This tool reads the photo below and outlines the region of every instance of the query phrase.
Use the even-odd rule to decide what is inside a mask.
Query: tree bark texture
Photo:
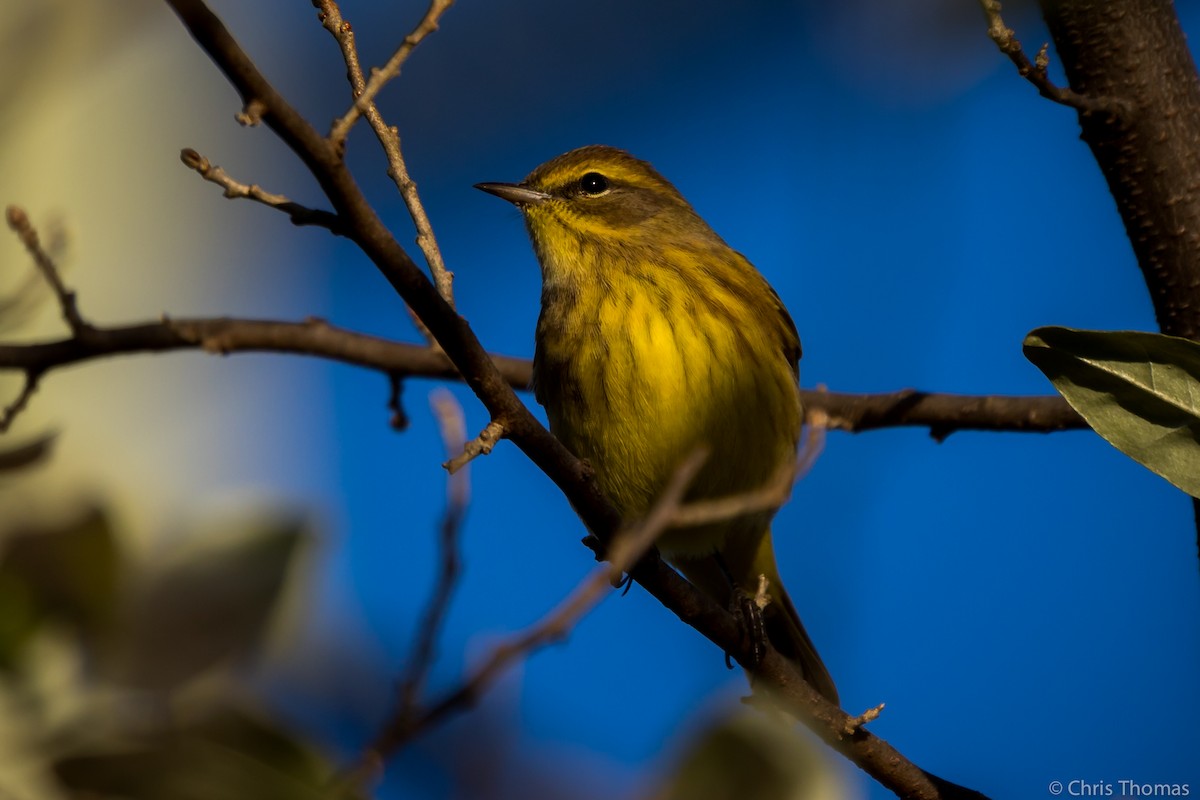
[[[1147,284],[1161,332],[1200,340],[1200,81],[1171,0],[1041,0],[1042,10],[1072,90],[1081,95],[1115,101],[1125,108],[1121,113],[1080,112],[1081,138],[1090,146],[1112,193]]]
[[[1151,296],[1159,328],[1164,333],[1200,341],[1200,79],[1171,0],[1040,0],[1042,12],[1072,90],[1081,95],[1114,101],[1123,109],[1117,114],[1079,111],[1081,138],[1089,145],[1112,193]],[[1200,548],[1200,500],[1193,500],[1198,552]]]

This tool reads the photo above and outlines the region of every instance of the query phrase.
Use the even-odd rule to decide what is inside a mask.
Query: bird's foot
[[[749,668],[757,667],[765,656],[767,639],[762,611],[770,601],[767,591],[769,583],[764,575],[760,575],[756,589],[753,595],[737,584],[733,586],[730,611],[739,623],[746,651],[749,655],[750,663],[743,665]],[[732,668],[730,655],[726,653],[726,666]]]

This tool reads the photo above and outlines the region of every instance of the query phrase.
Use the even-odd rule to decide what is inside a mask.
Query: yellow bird
[[[647,512],[683,459],[701,445],[709,447],[709,458],[690,488],[688,499],[713,499],[761,488],[795,459],[802,422],[797,370],[801,349],[797,331],[779,297],[749,261],[720,238],[667,180],[647,163],[613,147],[591,146],[573,150],[538,167],[522,183],[481,183],[476,187],[514,203],[522,212],[542,273],[541,311],[537,326],[534,362],[534,393],[547,412],[551,430],[574,455],[591,463],[599,488],[625,519],[637,519]],[[779,578],[770,532],[771,512],[666,531],[658,541],[663,556],[704,592],[727,607],[754,590],[765,575],[770,601],[762,611],[763,630],[773,646],[797,665],[808,682],[836,705],[837,691]]]

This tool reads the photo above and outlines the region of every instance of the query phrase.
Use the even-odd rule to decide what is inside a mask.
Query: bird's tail
[[[762,611],[765,633],[772,646],[797,666],[805,680],[830,702],[840,706],[837,690],[834,682],[806,631],[778,573],[771,536],[768,530],[755,547],[747,549],[724,546],[717,558],[671,559],[687,578],[712,598],[728,607],[731,597],[730,578],[743,591],[753,594],[759,588],[759,576],[765,577],[767,582],[766,592],[770,600]]]
[[[767,591],[771,601],[763,610],[763,619],[768,641],[784,656],[798,666],[805,680],[830,702],[840,707],[838,693],[833,680],[805,629],[793,604],[777,574],[772,575],[764,570],[759,573],[767,576],[769,583]],[[775,567],[773,558],[770,566]]]

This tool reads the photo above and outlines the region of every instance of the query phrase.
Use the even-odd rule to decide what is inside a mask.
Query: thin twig
[[[414,30],[408,34],[383,67],[373,69],[369,82],[363,80],[362,70],[358,65],[357,55],[353,55],[353,63],[359,77],[353,80],[355,92],[355,103],[334,125],[330,132],[330,139],[335,142],[343,142],[350,130],[360,116],[368,114],[377,96],[387,83],[398,76],[403,65],[417,45],[430,34],[436,31],[441,17],[450,7],[454,0],[432,0],[425,14]],[[330,30],[336,36],[353,37],[349,24],[342,19],[335,3],[330,0],[314,0],[314,4],[328,17],[337,12],[337,31]],[[323,23],[328,29],[331,23],[324,19]],[[347,56],[347,66],[351,67],[351,58]]]
[[[436,584],[413,649],[409,667],[400,683],[398,715],[407,719],[415,713],[430,669],[436,657],[436,647],[461,569],[459,550],[460,531],[468,507],[470,491],[469,471],[465,469],[447,476],[447,504],[439,528],[439,570]],[[447,454],[460,453],[466,441],[464,412],[449,390],[439,389],[432,393],[430,398]]]
[[[288,215],[292,223],[298,226],[316,226],[325,228],[338,235],[343,235],[341,223],[336,214],[323,210],[310,208],[294,202],[284,195],[267,192],[257,185],[241,183],[228,175],[221,167],[211,164],[207,158],[191,148],[186,148],[181,151],[181,161],[189,168],[197,172],[202,178],[223,188],[225,197],[233,199],[243,198],[250,199],[280,211]]]
[[[555,608],[537,623],[509,641],[496,647],[462,684],[444,694],[416,717],[394,715],[382,729],[364,755],[354,773],[359,776],[385,761],[414,736],[451,713],[471,706],[510,665],[544,646],[563,640],[578,623],[612,589],[612,581],[631,568],[653,544],[655,540],[671,523],[686,490],[707,457],[707,450],[697,449],[680,465],[648,515],[638,524],[617,535],[613,540],[608,563],[594,570]]]
[[[848,735],[852,735],[880,716],[886,704],[882,703],[859,714],[848,719],[844,731]]]
[[[403,380],[404,376],[397,372],[388,372],[388,376],[390,390],[387,406],[388,410],[392,412],[388,425],[395,431],[402,432],[408,429],[410,422],[409,418],[403,406],[402,397],[404,383]]]
[[[66,287],[52,258],[41,245],[38,234],[24,210],[14,205],[7,208],[6,217],[8,225],[18,236],[33,259],[38,269],[55,294],[61,309],[63,317],[73,334],[79,335],[90,327],[79,312],[75,293]]]
[[[453,274],[447,270],[429,219],[403,156],[398,129],[386,123],[374,100],[385,84],[399,74],[400,68],[417,45],[428,35],[437,29],[439,19],[452,4],[454,0],[433,0],[421,22],[405,39],[384,67],[373,70],[369,82],[365,78],[358,55],[352,26],[342,15],[336,0],[312,0],[323,26],[336,40],[342,53],[355,102],[346,114],[334,123],[328,138],[339,150],[344,148],[346,136],[360,115],[365,115],[377,137],[388,161],[388,174],[394,181],[405,203],[417,233],[416,242],[424,255],[437,290],[449,305],[454,306],[453,289]],[[417,317],[418,328],[433,345],[437,343]]]
[[[676,509],[671,521],[672,526],[691,527],[776,510],[788,500],[794,482],[798,476],[797,463],[793,462],[777,472],[765,486],[751,491],[720,498],[693,502]]]
[[[825,442],[830,420],[828,414],[822,409],[809,410],[805,415],[806,421],[798,447],[798,454],[794,481],[799,480],[809,473],[824,450]],[[827,393],[826,387],[822,383],[815,391],[819,394]]]
[[[37,389],[41,373],[36,370],[29,370],[25,372],[23,387],[17,397],[0,412],[0,434],[6,433],[18,415],[27,407],[30,400]]]
[[[489,455],[495,446],[505,436],[506,426],[502,420],[492,420],[476,438],[465,444],[460,453],[446,461],[442,465],[449,473],[453,474],[464,467],[480,455]]]
[[[1103,113],[1118,117],[1128,113],[1128,105],[1117,97],[1094,97],[1081,94],[1071,89],[1057,86],[1049,78],[1047,68],[1049,63],[1047,42],[1040,48],[1034,62],[1030,62],[1013,30],[1007,27],[1001,16],[1001,3],[997,0],[979,0],[988,23],[988,34],[998,47],[1016,66],[1019,74],[1036,87],[1042,96],[1057,103],[1074,108],[1084,114]]]
[[[400,149],[400,142],[397,128],[391,126],[380,139],[387,154],[389,165],[388,173],[394,180],[407,207],[417,232],[416,243],[423,253],[438,291],[450,306],[454,308],[453,281],[455,275],[446,268],[429,219],[418,194],[417,185],[410,175]]]
[[[691,502],[677,509],[671,521],[672,526],[686,527],[697,526],[775,510],[785,504],[790,497],[794,484],[810,471],[823,448],[825,427],[820,422],[825,418],[822,413],[810,419],[799,447],[797,459],[778,470],[768,483],[757,489],[726,497]]]
[[[347,68],[347,78],[350,83],[353,97],[357,100],[366,88],[365,76],[359,60],[352,24],[342,16],[339,4],[334,0],[312,0],[312,5],[318,9],[318,19],[322,25],[334,38],[340,49]],[[340,136],[335,138],[331,133],[329,137],[338,147],[343,147],[349,128]]]

